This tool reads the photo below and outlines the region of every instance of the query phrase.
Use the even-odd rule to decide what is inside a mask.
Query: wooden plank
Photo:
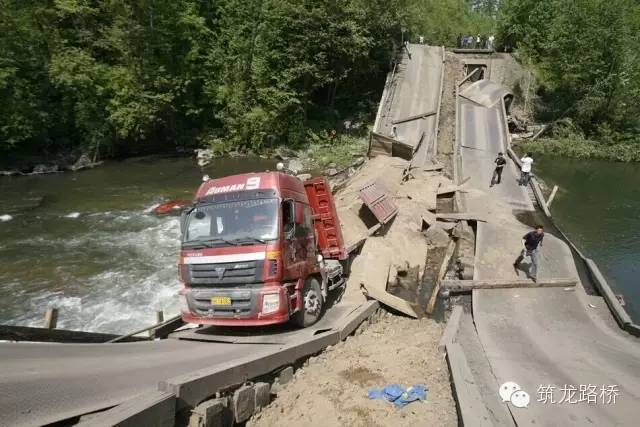
[[[140,334],[144,332],[151,331],[156,337],[165,336],[176,329],[185,324],[184,323],[181,318],[181,315],[177,315],[161,323],[152,325],[132,332],[128,334],[119,336],[106,342],[111,343],[117,342],[130,337]]]
[[[546,202],[548,208],[550,208],[552,201],[553,201],[559,187],[556,185],[554,185],[553,189],[547,201]]]
[[[441,352],[445,352],[448,344],[452,343],[457,334],[459,327],[463,311],[463,307],[460,305],[456,305],[453,309],[451,314],[448,320],[442,335],[437,349]]]
[[[432,111],[423,113],[415,115],[414,115],[401,119],[395,120],[391,122],[394,125],[416,120],[428,117],[436,114],[436,111]]]
[[[86,417],[82,417],[78,425],[85,427],[98,426],[113,426],[124,427],[147,426],[170,427],[175,425],[176,395],[172,393],[157,391],[142,394],[138,396],[99,414],[93,415]]]
[[[461,425],[469,427],[471,426],[488,427],[494,426],[486,407],[483,402],[480,392],[472,373],[461,345],[457,343],[450,343],[446,345],[447,359],[452,380],[456,403],[461,420]]]
[[[117,335],[91,332],[56,329],[39,328],[20,326],[4,325],[0,325],[0,340],[17,341],[48,342],[73,343],[103,343],[118,337]],[[127,337],[121,341],[127,342],[148,341],[148,337]]]
[[[438,274],[436,283],[429,298],[427,306],[425,312],[429,315],[433,313],[433,312],[442,280],[443,280],[447,270],[449,262],[452,256],[455,249],[455,242],[452,240],[450,240],[446,251]]]
[[[44,327],[49,330],[56,329],[57,325],[58,315],[58,309],[56,308],[48,308],[45,314]]]
[[[441,220],[448,221],[473,220],[476,221],[487,222],[486,215],[480,213],[466,212],[460,213],[437,213],[436,218]]]
[[[567,278],[561,279],[543,279],[537,282],[526,280],[446,280],[441,284],[444,288],[457,293],[466,292],[470,292],[474,289],[496,289],[519,288],[559,287],[572,287],[577,285],[577,279]]]

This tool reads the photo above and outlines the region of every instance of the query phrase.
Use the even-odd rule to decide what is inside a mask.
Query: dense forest
[[[303,144],[311,130],[334,127],[342,119],[365,120],[375,109],[396,47],[406,38],[416,39],[419,30],[429,43],[449,43],[464,26],[473,31],[492,25],[473,11],[474,4],[463,0],[140,0],[133,2],[113,0],[0,0],[0,153],[54,154],[78,149],[104,157],[149,152],[175,147],[208,146],[258,150],[271,144]],[[449,24],[441,25],[450,13]]]
[[[533,68],[540,84],[537,90],[540,102],[537,106],[538,121],[557,123],[550,138],[535,147],[542,152],[553,152],[579,157],[600,157],[621,160],[640,160],[640,44],[640,3],[634,0],[502,0],[497,18],[498,38],[505,47],[515,49],[521,62]]]
[[[516,50],[519,59],[534,68],[539,78],[539,120],[570,122],[570,132],[610,144],[631,144],[637,141],[640,86],[639,30],[640,9],[634,0],[382,0],[140,0],[133,2],[112,0],[0,0],[0,157],[6,159],[27,156],[54,157],[64,153],[86,152],[101,158],[206,146],[221,149],[258,150],[280,144],[299,146],[348,120],[369,123],[384,84],[385,76],[402,41],[424,37],[428,44],[453,46],[459,34],[486,34],[497,30],[498,47]]]

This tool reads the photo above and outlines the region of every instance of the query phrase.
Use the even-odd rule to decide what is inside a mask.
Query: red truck
[[[291,320],[300,327],[306,327],[316,322],[322,315],[325,302],[329,291],[344,284],[349,261],[329,184],[324,178],[314,178],[303,182],[299,178],[280,172],[267,172],[235,175],[206,181],[197,190],[194,203],[181,217],[182,240],[179,261],[179,275],[184,287],[181,291],[183,320],[190,323],[209,325],[265,325],[282,323]]]

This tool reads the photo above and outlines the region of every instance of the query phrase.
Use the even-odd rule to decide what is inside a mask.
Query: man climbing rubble
[[[539,265],[539,259],[538,246],[542,246],[542,242],[544,237],[544,229],[542,225],[537,225],[534,231],[532,231],[524,235],[522,239],[523,249],[513,265],[517,275],[520,262],[528,255],[531,259],[531,264],[528,275],[535,283],[537,280],[537,276]]]

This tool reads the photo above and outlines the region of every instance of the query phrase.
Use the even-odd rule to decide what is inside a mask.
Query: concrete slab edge
[[[98,415],[93,416],[85,421],[81,421],[78,425],[85,427],[102,426],[113,426],[126,427],[147,426],[170,427],[174,425],[175,421],[176,398],[175,394],[158,391],[153,391],[141,395],[123,403]]]
[[[158,384],[158,391],[149,392],[121,404],[87,421],[86,426],[102,426],[107,425],[130,426],[144,425],[173,426],[176,412],[186,407],[194,407],[220,390],[240,384],[257,377],[268,374],[284,366],[289,365],[300,359],[317,353],[330,345],[334,345],[343,340],[356,330],[360,324],[373,315],[380,306],[377,301],[367,301],[346,316],[340,326],[331,331],[316,335],[285,346],[279,346],[272,352],[249,356],[223,365],[197,371],[169,379]]]
[[[442,97],[444,79],[445,65],[445,49],[443,45],[441,48],[441,66],[440,79],[436,112],[436,124],[434,128],[434,134],[432,155],[435,160],[438,151],[439,129],[441,111]]]
[[[446,352],[446,346],[451,343],[452,343],[457,334],[459,327],[463,311],[463,308],[460,304],[454,307],[445,327],[438,346],[438,351],[442,353]]]
[[[450,372],[457,409],[459,417],[459,424],[462,426],[473,426],[488,427],[493,425],[487,409],[482,400],[480,391],[473,378],[472,373],[463,350],[460,344],[453,342],[446,345],[447,360]]]
[[[535,196],[545,215],[548,219],[555,227],[566,241],[576,252],[585,264],[588,271],[601,296],[603,297],[610,311],[621,329],[635,336],[640,336],[640,325],[633,323],[630,317],[615,295],[610,286],[593,260],[585,256],[568,237],[553,220],[542,194],[539,184],[536,178],[532,176],[531,183]],[[520,166],[520,161],[510,145],[507,151],[514,161]]]

